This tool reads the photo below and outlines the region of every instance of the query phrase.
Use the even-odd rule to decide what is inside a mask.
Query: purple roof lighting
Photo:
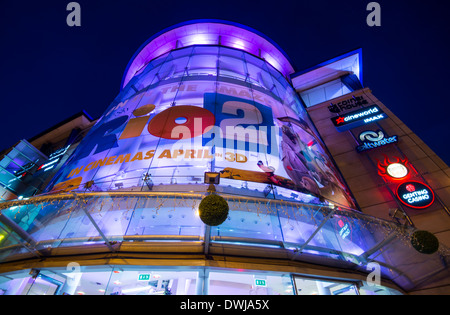
[[[130,61],[128,65],[123,78],[121,87],[123,88],[140,69],[152,60],[174,49],[195,45],[218,45],[240,49],[265,60],[286,77],[295,72],[287,56],[281,48],[275,43],[264,35],[246,26],[226,21],[216,20],[195,20],[173,26],[157,34],[145,42],[138,50]]]

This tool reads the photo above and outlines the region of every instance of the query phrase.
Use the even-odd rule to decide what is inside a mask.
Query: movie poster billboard
[[[222,179],[268,184],[316,196],[321,196],[334,203],[351,207],[355,207],[346,187],[328,155],[321,140],[312,129],[308,119],[298,105],[294,91],[273,92],[235,80],[193,80],[175,81],[150,85],[139,91],[128,89],[121,93],[82,141],[48,189],[54,192],[73,190],[83,191],[88,187],[103,191],[125,188],[142,187],[146,185],[201,184],[205,172],[220,172]]]

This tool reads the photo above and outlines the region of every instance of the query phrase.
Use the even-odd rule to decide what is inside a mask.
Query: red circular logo
[[[407,191],[412,192],[414,192],[416,190],[414,185],[412,184],[407,184],[409,185],[405,185],[407,186],[405,187]]]
[[[435,197],[433,192],[431,188],[427,185],[421,182],[413,181],[409,181],[399,185],[396,192],[397,196],[402,203],[409,207],[417,209],[423,209],[428,207],[432,205],[434,201]]]

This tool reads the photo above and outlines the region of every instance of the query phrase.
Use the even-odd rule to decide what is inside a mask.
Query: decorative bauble
[[[422,231],[418,230],[420,231],[415,231],[411,236],[411,243],[414,248],[419,252],[425,254],[432,254],[436,252],[438,250],[439,246],[439,242],[437,238],[431,233],[427,231]]]
[[[210,226],[217,226],[221,224],[226,220],[228,216],[229,208],[227,201],[222,197],[215,194],[211,194],[203,198],[199,206],[199,215],[201,220],[206,224]]]

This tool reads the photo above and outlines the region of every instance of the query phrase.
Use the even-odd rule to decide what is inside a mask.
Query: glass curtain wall
[[[47,268],[40,270],[31,270],[0,275],[0,295],[294,295],[395,295],[401,292],[379,285],[371,285],[363,281],[354,282],[341,280],[299,276],[294,274],[280,272],[200,267],[191,267],[173,266],[170,270],[166,267],[150,266],[81,266],[73,263],[65,268]]]
[[[55,192],[73,190],[111,191],[121,189],[146,190],[171,190],[167,186],[185,184],[193,185],[202,184],[205,171],[220,173],[222,187],[235,187],[237,195],[246,191],[258,192],[262,194],[274,193],[309,203],[314,198],[324,198],[334,204],[355,208],[354,202],[327,152],[323,143],[315,131],[294,90],[283,76],[265,61],[240,50],[215,46],[193,46],[172,51],[155,59],[141,69],[116,98],[79,146],[47,190]]]

